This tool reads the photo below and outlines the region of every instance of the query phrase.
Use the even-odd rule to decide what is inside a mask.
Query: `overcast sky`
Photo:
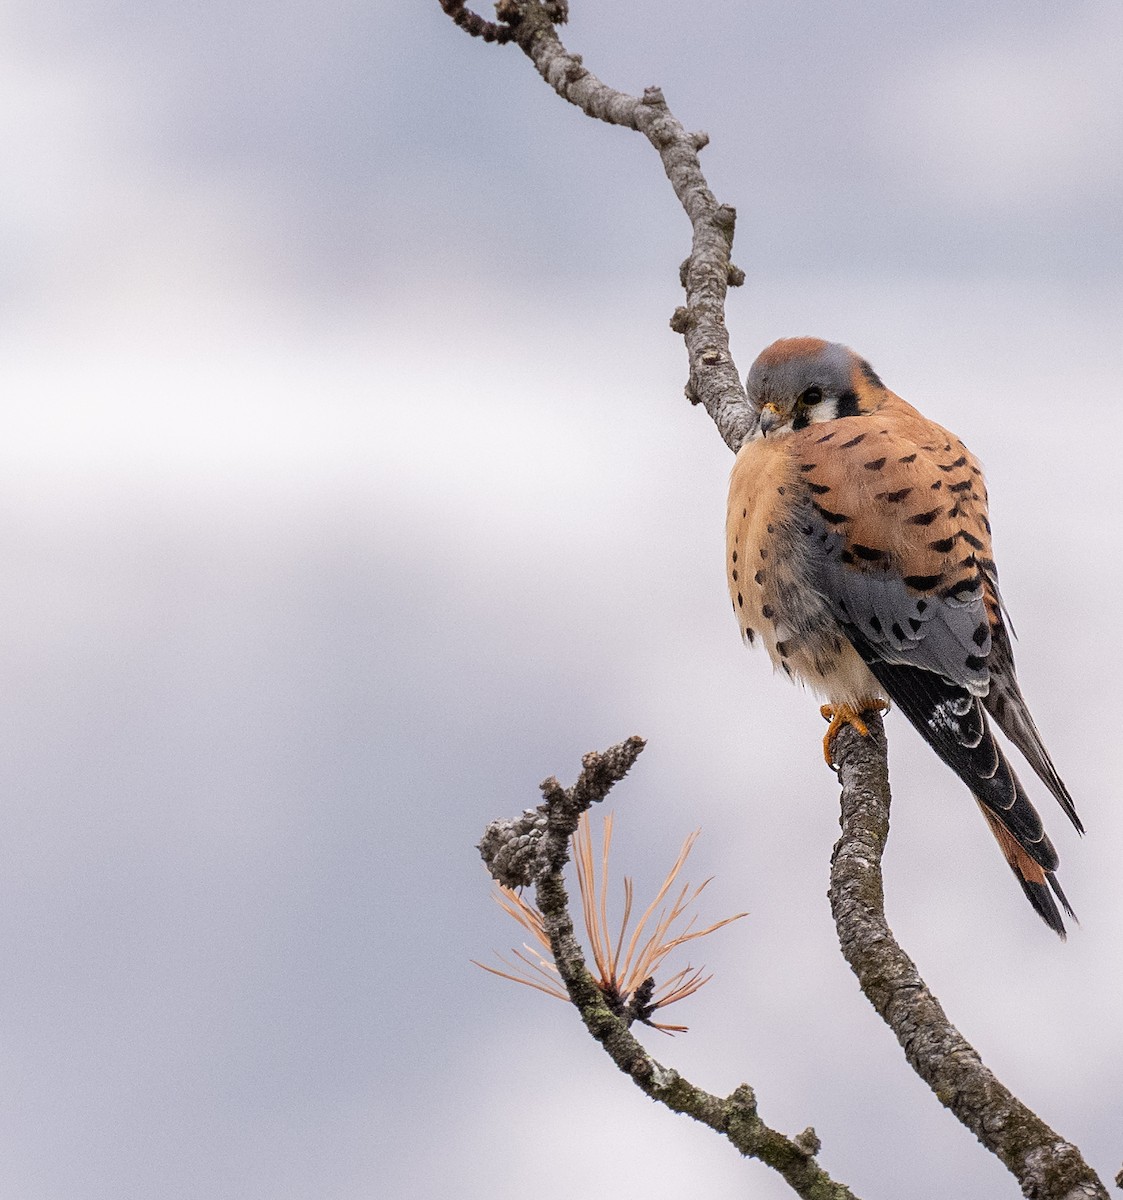
[[[551,94],[518,51],[469,40],[431,3],[7,0],[0,8],[0,554],[0,714],[0,1196],[31,1200],[319,1200],[596,1195],[778,1200],[788,1189],[713,1135],[650,1104],[614,1069],[565,1006],[469,965],[521,940],[493,903],[474,846],[488,820],[532,806],[546,774],[572,780],[584,752],[641,732],[650,746],[615,797],[619,870],[654,888],[689,830],[702,827],[688,877],[713,876],[703,915],[751,914],[703,946],[714,981],[667,1016],[692,1026],[683,1038],[646,1037],[660,1059],[718,1093],[750,1081],[767,1121],[790,1133],[815,1125],[825,1167],[865,1198],[993,1200],[1018,1188],[917,1082],[840,958],[824,893],[838,810],[816,703],[741,646],[724,591],[722,522],[730,457],[703,413],[684,403],[685,354],[669,327],[690,230],[646,141],[587,119]],[[718,198],[739,210],[735,258],[749,276],[727,318],[740,371],[776,336],[811,333],[854,345],[903,397],[960,434],[988,468],[997,551],[1025,693],[1089,831],[1079,840],[1041,787],[1032,788],[1063,858],[1060,878],[1083,923],[1062,946],[1026,906],[965,790],[894,714],[889,717],[895,802],[886,869],[889,919],[953,1018],[1007,1084],[1112,1177],[1123,1162],[1123,905],[1115,607],[1121,588],[1119,348],[1123,331],[1123,12],[1115,0],[1092,3],[648,3],[578,0],[564,38],[605,81],[634,92],[657,82],[686,126],[712,135],[702,161]]]

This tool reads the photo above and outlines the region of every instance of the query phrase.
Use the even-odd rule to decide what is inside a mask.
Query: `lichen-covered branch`
[[[655,1059],[631,1032],[627,1018],[614,1013],[587,967],[574,927],[562,872],[569,856],[569,840],[582,813],[607,795],[613,785],[626,775],[645,745],[641,738],[634,737],[604,752],[585,755],[580,776],[573,786],[565,789],[552,777],[541,785],[544,803],[515,820],[496,821],[489,825],[479,849],[495,880],[508,886],[533,886],[558,971],[587,1028],[616,1064],[644,1093],[676,1112],[688,1115],[727,1137],[742,1154],[757,1159],[779,1172],[799,1196],[809,1200],[855,1200],[851,1190],[831,1179],[815,1160],[821,1145],[812,1127],[791,1139],[768,1126],[758,1115],[755,1093],[746,1084],[724,1098],[701,1089]]]
[[[840,731],[835,744],[841,787],[841,837],[834,849],[829,896],[843,952],[868,999],[896,1036],[911,1066],[947,1108],[1016,1176],[1025,1196],[1038,1200],[1074,1200],[1092,1197],[1107,1199],[1107,1190],[1075,1146],[1067,1142],[1011,1093],[982,1062],[977,1052],[959,1033],[892,934],[885,917],[881,862],[889,828],[890,794],[883,723],[877,714],[866,714],[871,738],[863,739],[849,726]]]
[[[659,87],[647,88],[641,98],[608,87],[584,66],[581,56],[568,52],[553,27],[567,15],[564,7],[535,0],[504,0],[496,10],[512,31],[511,39],[527,54],[545,81],[563,98],[593,118],[640,131],[659,153],[664,170],[692,226],[692,247],[679,273],[687,297],[671,318],[672,329],[684,336],[689,358],[688,399],[704,406],[728,446],[736,452],[752,426],[752,414],[730,352],[723,307],[728,287],[741,285],[745,274],[730,262],[736,215],[732,206],[718,204],[702,172],[698,153],[708,142],[708,134],[687,131],[669,108]]]
[[[889,794],[883,725],[875,715],[869,740],[846,727],[837,739],[842,785],[843,834],[833,860],[831,900],[844,952],[868,997],[896,1034],[912,1066],[965,1125],[1016,1174],[1025,1194],[1038,1200],[1070,1200],[1107,1194],[1076,1148],[1057,1135],[996,1080],[950,1022],[888,930],[883,914],[880,857],[888,827]],[[496,25],[465,9],[463,0],[439,0],[459,26],[486,40],[515,42],[557,94],[593,118],[639,131],[651,142],[692,227],[691,251],[679,271],[686,302],[672,315],[671,328],[684,336],[689,358],[688,399],[704,406],[727,445],[736,452],[751,429],[754,420],[730,353],[724,315],[726,290],[745,281],[731,260],[736,212],[714,199],[697,158],[709,137],[684,130],[657,87],[637,97],[606,86],[564,47],[554,28],[568,17],[567,0],[498,0]],[[551,779],[542,786],[547,803],[517,821],[494,823],[481,847],[496,879],[513,887],[534,880],[560,973],[589,1030],[647,1094],[720,1130],[742,1150],[778,1168],[801,1196],[849,1196],[814,1165],[813,1135],[788,1141],[758,1121],[751,1089],[742,1088],[723,1101],[697,1089],[647,1055],[623,1021],[609,1009],[581,957],[568,915],[560,870],[567,853],[567,841],[582,807],[601,798],[589,772],[602,771],[602,781],[622,777],[643,745],[634,740],[600,756],[590,756],[578,785],[567,791]]]
[[[486,42],[504,43],[511,40],[513,29],[509,26],[501,26],[484,18],[466,6],[464,0],[440,0],[442,8],[460,28],[464,29],[469,35],[482,38]]]

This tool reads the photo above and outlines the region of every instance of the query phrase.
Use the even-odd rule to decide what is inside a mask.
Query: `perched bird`
[[[1056,902],[1075,917],[1055,877],[1059,857],[990,728],[988,715],[1019,750],[1080,832],[1084,832],[1068,791],[1055,769],[1019,689],[993,555],[982,469],[960,439],[926,418],[887,388],[865,360],[845,346],[810,337],[781,339],[763,351],[751,368],[746,389],[757,420],[732,469],[727,524],[727,563],[733,607],[746,642],[762,641],[775,667],[805,682],[827,701],[822,712],[832,720],[823,744],[828,764],[833,735],[844,722],[867,734],[861,714],[892,701],[972,792],[1005,857],[1036,912],[1063,938],[1066,930]]]

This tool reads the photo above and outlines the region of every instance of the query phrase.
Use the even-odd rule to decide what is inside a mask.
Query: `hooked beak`
[[[781,422],[782,416],[779,409],[775,404],[770,402],[765,404],[762,408],[760,415],[760,427],[762,435],[766,436]]]

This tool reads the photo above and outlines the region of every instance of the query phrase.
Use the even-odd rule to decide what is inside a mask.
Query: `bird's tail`
[[[1069,917],[1076,921],[1075,914],[1056,878],[1055,869],[1047,869],[1026,851],[998,817],[976,796],[981,811],[1006,860],[1035,911],[1062,939],[1066,939],[1066,929],[1056,902],[1057,899]],[[1046,844],[1052,849],[1046,838]]]
[[[1074,914],[1054,876],[1060,861],[1039,817],[992,733],[981,701],[965,689],[931,672],[909,665],[888,663],[869,653],[865,657],[872,672],[917,731],[970,789],[1033,908],[1058,935],[1065,938],[1065,928],[1059,907],[1075,920]]]

